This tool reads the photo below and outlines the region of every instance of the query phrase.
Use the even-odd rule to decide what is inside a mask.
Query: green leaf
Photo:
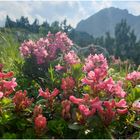
[[[4,133],[2,138],[5,139],[16,139],[16,134],[14,133],[10,133],[6,132],[8,133]]]
[[[67,123],[62,119],[59,120],[51,120],[49,121],[47,126],[48,126],[49,131],[61,136],[62,138],[64,134],[67,130]]]
[[[27,121],[24,119],[19,119],[18,121],[17,119],[16,125],[19,130],[24,130],[25,129],[27,125]]]
[[[48,102],[47,101],[46,99],[41,99],[35,103],[38,104],[38,105],[44,103]]]
[[[136,100],[140,98],[140,87],[138,87],[136,86],[135,88],[131,89],[131,93],[129,94],[127,98],[128,100],[129,101],[134,102]]]
[[[9,105],[12,101],[12,99],[4,97],[1,102],[3,106],[4,105]]]
[[[35,136],[34,129],[30,128],[27,128],[25,132],[26,133],[23,133],[22,137],[25,139],[30,139],[35,138]]]
[[[3,124],[5,124],[14,118],[14,117],[13,113],[10,112],[5,110],[4,112],[3,110],[2,117],[0,119],[0,123]]]
[[[48,70],[48,73],[49,71],[51,81],[54,82],[55,81],[54,72],[54,68],[52,68],[51,64],[50,67]]]
[[[73,130],[77,130],[81,129],[81,126],[76,123],[72,123],[74,124],[69,124],[68,127]]]
[[[72,75],[74,76],[76,80],[79,80],[81,78],[82,74],[82,65],[80,64],[76,64],[72,66]]]
[[[140,131],[136,132],[133,134],[131,139],[140,139],[140,132],[138,132]]]
[[[83,88],[84,91],[88,93],[89,92],[91,91],[91,87],[87,85],[86,84]]]

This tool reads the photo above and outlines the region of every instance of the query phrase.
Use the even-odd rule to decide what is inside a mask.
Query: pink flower
[[[47,50],[43,47],[41,47],[37,49],[34,49],[34,52],[33,52],[35,55],[37,59],[37,63],[40,64],[44,63],[46,58],[47,58],[48,54]]]
[[[34,113],[34,117],[39,116],[37,115],[42,114],[42,110],[43,111],[41,106],[40,105],[36,105],[34,108],[33,115]]]
[[[95,109],[96,111],[101,112],[102,110],[102,100],[101,102],[97,96],[95,99],[91,99],[90,101],[91,107]]]
[[[12,71],[7,73],[0,72],[0,79],[5,79],[13,77],[14,73]]]
[[[50,98],[50,93],[48,87],[45,91],[45,93],[40,87],[39,91],[39,95],[37,96],[41,96],[47,99],[48,98]]]
[[[126,76],[126,80],[136,83],[134,82],[140,82],[140,72],[132,71],[134,72],[130,73]]]
[[[25,57],[26,58],[35,56],[37,61],[37,64],[41,64],[49,62],[51,60],[53,60],[57,57],[59,49],[60,51],[60,52],[64,53],[70,50],[70,49],[73,44],[71,40],[67,37],[66,33],[60,32],[59,32],[55,34],[48,33],[47,37],[45,38],[41,38],[37,41],[34,42],[30,40],[23,43],[21,45],[20,49],[21,55]]]
[[[97,87],[99,90],[102,90],[106,92],[111,95],[121,98],[124,98],[126,96],[126,92],[122,89],[122,82],[120,81],[119,80],[116,84],[115,81],[114,82],[112,78],[110,78],[98,84]]]
[[[13,99],[13,101],[16,107],[15,107],[17,111],[22,110],[23,110],[31,105],[31,104],[33,100],[34,99],[30,99],[26,96],[27,94],[27,92],[26,91],[22,92],[21,90],[19,91],[17,91],[14,96]]]
[[[89,85],[92,89],[99,88],[100,87],[103,80],[105,78],[106,72],[104,74],[102,70],[102,73],[99,69],[99,71],[96,71],[97,69],[95,71],[91,71],[87,73],[87,77],[86,75],[81,81],[83,82],[83,84]],[[102,85],[103,87],[103,84]]]
[[[51,95],[51,99],[52,98],[56,97],[59,93],[59,90],[55,88],[52,93]]]
[[[42,130],[46,128],[47,119],[41,114],[39,114],[35,119],[35,127],[38,131],[38,129]]]
[[[25,57],[29,57],[34,48],[35,44],[36,43],[31,40],[28,41],[23,43],[22,42],[20,49],[21,55]]]
[[[83,83],[89,85],[94,88],[96,84],[97,85],[100,81],[104,80],[101,78],[105,77],[101,74],[103,74],[100,70],[98,71],[92,71],[88,72],[86,77],[81,80]]]
[[[122,109],[117,109],[117,113],[121,115],[126,114],[128,111],[128,109],[126,108]]]
[[[107,75],[107,71],[108,67],[107,62],[103,55],[101,54],[97,55],[97,54],[93,55],[89,55],[87,59],[85,60],[85,64],[83,68],[83,71],[86,72],[87,75],[82,80],[83,83],[88,85],[91,86],[92,89],[96,89],[94,88],[97,87],[99,83],[101,83]]]
[[[115,104],[114,100],[110,101],[104,101],[103,106],[106,108],[99,113],[99,114],[101,117],[105,125],[108,126],[112,121],[115,116],[115,111],[113,109],[115,108]]]
[[[108,69],[108,65],[106,59],[107,58],[104,58],[103,54],[98,54],[100,55],[94,54],[96,55],[89,55],[87,59],[85,59],[85,64],[83,68],[83,71],[89,73],[87,72],[92,71],[96,68],[100,68],[105,71]]]
[[[58,72],[59,71],[63,69],[65,68],[59,64],[55,66],[55,68]]]
[[[80,104],[80,103],[84,102],[84,100],[80,98],[77,98],[73,96],[70,96],[69,99],[72,103],[76,104]]]
[[[82,98],[77,98],[73,96],[69,96],[71,97],[69,98],[72,103],[77,104],[79,109],[82,114],[88,117],[89,116],[94,115],[96,111],[97,111],[101,112],[102,110],[102,103],[97,96],[95,99],[90,99],[90,96],[88,94],[84,94],[84,97]]]
[[[126,103],[125,99],[121,99],[120,101],[115,103],[115,104],[117,108],[117,113],[121,115],[126,114],[128,111],[127,107],[127,103]]]
[[[140,100],[138,100],[134,101],[134,103],[132,104],[132,108],[136,111],[139,112],[140,110]]]
[[[13,73],[14,74],[11,70],[11,72],[7,72],[7,73],[2,72],[2,71],[1,69],[0,76],[0,87],[1,97],[4,96],[5,96],[5,97],[10,95],[15,89],[14,89],[17,85],[16,81],[15,83],[16,79],[17,78],[13,78],[12,77],[13,77]],[[9,78],[10,78],[12,78],[12,81],[11,79],[11,81],[6,80]]]
[[[0,92],[0,100],[3,96],[3,92]]]
[[[65,54],[64,59],[67,63],[71,65],[74,64],[80,63],[80,60],[74,51],[73,50],[71,51],[67,54]]]
[[[74,88],[75,84],[75,82],[72,77],[65,77],[67,78],[62,78],[62,82],[61,87],[64,91],[68,90],[72,90]]]
[[[14,90],[14,89],[17,85],[16,81],[15,83],[16,78],[12,78],[12,81],[5,81],[4,79],[3,84],[3,86],[8,89],[10,90],[10,89]]]
[[[55,43],[58,49],[59,47],[61,51],[64,52],[68,51],[71,47],[73,44],[73,42],[67,37],[66,33],[62,32],[57,32],[55,35]]]
[[[79,105],[79,109],[83,115],[84,114],[86,116],[90,116],[95,114],[97,110],[98,111],[101,112],[102,110],[102,103],[97,96],[95,99],[91,99],[85,100],[87,98],[83,98],[84,102],[83,100],[83,104],[81,101],[82,104]]]
[[[121,99],[120,101],[115,103],[116,105],[116,107],[123,108],[127,108],[126,102],[125,99]]]
[[[115,56],[111,56],[112,62],[112,63],[116,65],[121,64],[121,62],[120,58],[116,59]]]
[[[113,89],[116,96],[120,98],[124,98],[126,96],[126,92],[122,89],[122,82],[120,81],[118,81],[117,84],[114,85]]]
[[[98,84],[98,89],[103,90],[107,92],[112,92],[113,85],[115,84],[115,83],[112,78],[111,76],[109,79],[107,79],[102,82]]]
[[[59,91],[59,90],[55,88],[51,94],[48,88],[45,90],[45,92],[41,89],[39,89],[39,96],[41,96],[45,98],[46,99],[50,99],[48,100],[52,99],[58,95]]]
[[[70,112],[71,102],[69,100],[65,100],[61,102],[62,108],[63,108],[62,111],[62,116],[67,119],[68,118],[69,120],[70,116]]]
[[[86,116],[90,116],[95,113],[95,109],[94,111],[90,111],[89,108],[82,104],[78,106],[80,107],[79,108],[80,112]]]

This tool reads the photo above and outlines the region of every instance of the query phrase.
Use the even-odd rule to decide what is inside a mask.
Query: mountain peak
[[[101,10],[99,11],[101,12],[105,12],[103,11],[108,12],[120,12],[128,14],[128,10],[126,9],[121,9],[114,7],[108,7],[110,8],[105,8]]]
[[[121,22],[122,19],[126,19],[127,23],[134,29],[137,36],[140,37],[140,27],[139,29],[140,21],[140,16],[135,16],[129,13],[130,12],[126,9],[121,9],[114,7],[108,7],[110,8],[105,8],[101,10],[93,15],[84,20],[80,21],[77,25],[76,30],[81,31],[82,31],[86,32],[95,37],[99,37],[103,35],[107,32],[110,32],[112,36],[114,33],[114,29],[117,23]]]

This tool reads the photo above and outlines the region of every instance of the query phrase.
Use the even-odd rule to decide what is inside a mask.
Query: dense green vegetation
[[[87,139],[96,138],[94,139],[103,138],[116,138],[120,139],[127,138],[140,138],[139,129],[140,131],[139,123],[140,117],[139,113],[140,109],[140,85],[140,68],[135,65],[135,64],[139,65],[139,51],[140,43],[137,39],[134,33],[124,20],[117,24],[115,28],[115,34],[113,38],[108,32],[104,37],[95,38],[86,33],[77,31],[67,24],[65,19],[61,24],[57,21],[53,22],[51,25],[46,22],[40,25],[37,19],[31,24],[29,23],[28,18],[23,17],[15,22],[13,21],[7,16],[5,27],[0,29],[0,138],[45,138],[70,138]]]

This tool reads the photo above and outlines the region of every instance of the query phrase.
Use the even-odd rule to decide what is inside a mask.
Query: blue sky
[[[32,23],[35,18],[38,18],[40,22],[41,23],[46,20],[50,23],[54,21],[55,20],[61,21],[65,19],[66,18],[69,24],[70,23],[74,28],[80,20],[85,19],[102,9],[104,8],[111,7],[116,7],[122,9],[128,9],[129,13],[130,13],[134,15],[140,15],[140,0],[134,1],[136,0],[115,0],[90,0],[92,1],[68,0],[62,1],[58,0],[54,1],[44,0],[34,0],[30,1],[26,0],[27,1],[20,0],[16,1],[10,0],[3,0],[5,1],[0,0],[0,26],[4,25],[5,18],[7,14],[14,20],[21,17],[21,16],[25,16],[28,17],[30,22]]]

